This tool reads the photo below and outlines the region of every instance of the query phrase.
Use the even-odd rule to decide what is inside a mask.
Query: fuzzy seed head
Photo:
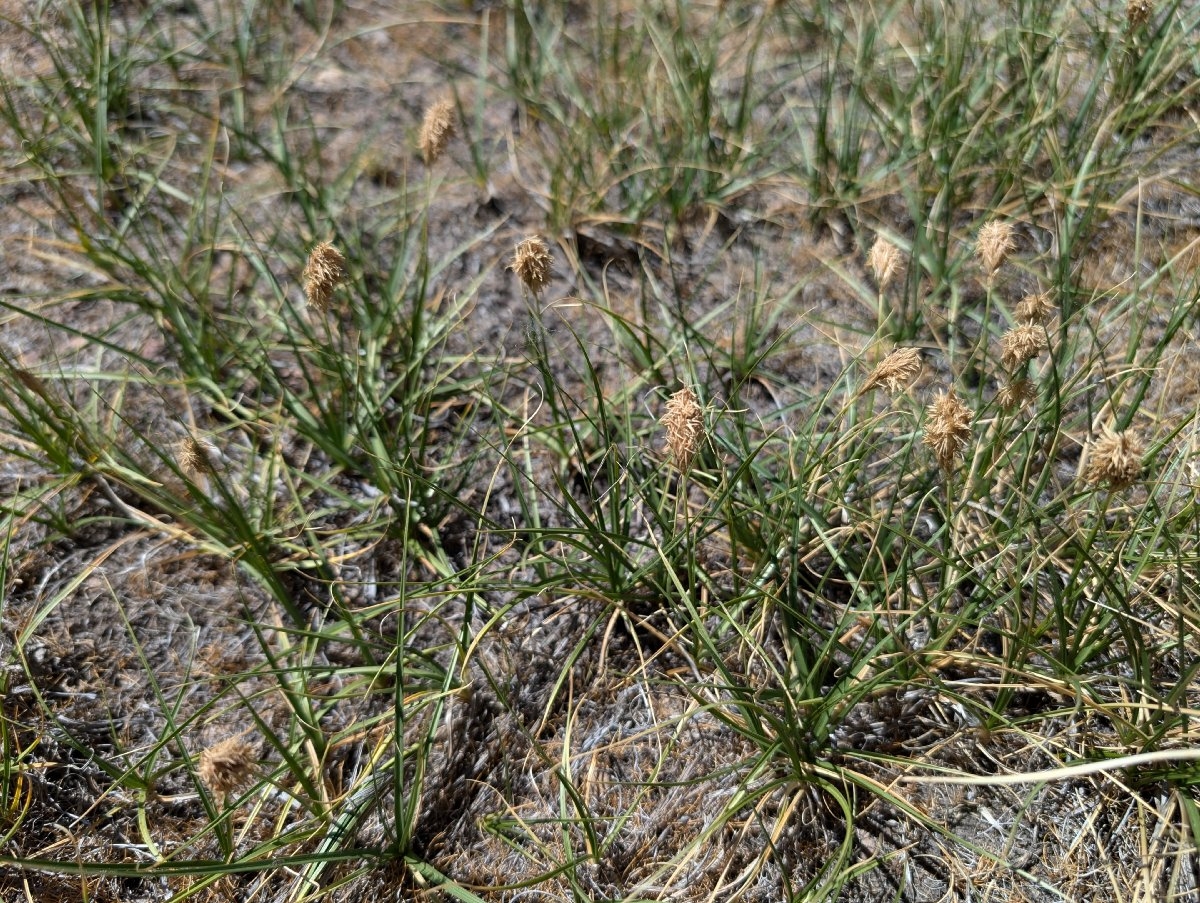
[[[1127,23],[1130,30],[1137,29],[1148,22],[1153,12],[1154,5],[1152,0],[1128,0],[1126,9],[1127,17]]]
[[[1015,247],[1013,236],[1013,227],[1009,222],[998,220],[991,220],[982,227],[979,233],[977,243],[977,252],[986,273],[991,277],[1000,267],[1004,261]]]
[[[666,411],[660,421],[667,433],[667,445],[676,468],[682,473],[686,473],[690,468],[693,459],[705,435],[703,412],[696,395],[692,388],[685,386],[670,397],[666,404]]]
[[[236,790],[250,780],[254,773],[256,765],[256,749],[239,737],[231,737],[206,749],[200,754],[198,770],[199,776],[206,788],[213,794],[224,794]]]
[[[882,237],[878,237],[870,250],[868,257],[868,262],[881,293],[886,287],[900,272],[902,265],[901,253],[896,247]]]
[[[529,291],[536,297],[547,286],[550,280],[552,257],[544,241],[539,237],[534,236],[525,239],[517,245],[512,263],[508,268],[514,271]]]
[[[1036,398],[1036,388],[1030,380],[1023,378],[1011,381],[998,392],[996,398],[998,404],[1005,410],[1013,410],[1030,403]]]
[[[971,411],[956,395],[952,389],[936,399],[928,408],[923,441],[933,450],[935,458],[944,471],[948,473],[952,471],[955,460],[964,454],[971,438]]]
[[[1106,428],[1101,435],[1091,446],[1088,452],[1085,479],[1094,486],[1106,485],[1110,488],[1119,490],[1128,487],[1141,476],[1144,449],[1141,440],[1131,431],[1115,431]]]
[[[330,243],[320,243],[313,248],[302,274],[305,295],[308,305],[316,312],[323,313],[328,310],[334,289],[347,280],[344,256]]]
[[[419,137],[419,144],[426,167],[430,166],[440,158],[455,131],[455,108],[451,101],[444,99],[430,105],[425,114]]]
[[[177,449],[177,463],[180,470],[185,476],[194,477],[211,467],[212,457],[215,453],[215,449],[207,440],[193,436],[188,436],[181,440]]]
[[[915,379],[922,369],[922,361],[920,351],[915,348],[906,347],[894,349],[877,365],[861,388],[859,394],[881,385],[892,395],[896,395]]]
[[[1010,372],[1016,370],[1048,349],[1048,344],[1045,329],[1041,326],[1029,324],[1021,324],[1006,332],[1001,339],[1002,364]]]
[[[1019,323],[1042,325],[1049,321],[1055,308],[1049,291],[1037,294],[1031,294],[1024,297],[1022,301],[1018,303],[1014,312]]]

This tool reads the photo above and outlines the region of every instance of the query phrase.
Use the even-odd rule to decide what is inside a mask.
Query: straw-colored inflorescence
[[[895,349],[884,358],[875,368],[859,390],[859,395],[881,385],[891,394],[896,395],[915,379],[922,369],[922,361],[920,352],[917,348],[904,347]]]
[[[517,245],[514,256],[509,268],[514,271],[529,291],[537,297],[550,281],[552,258],[545,242],[539,237],[534,236],[525,239]]]
[[[977,251],[985,273],[990,277],[994,275],[1014,248],[1013,228],[1010,223],[1000,220],[993,220],[983,225],[979,233],[977,243]]]
[[[302,274],[305,295],[308,305],[316,312],[323,313],[328,310],[334,289],[347,280],[344,256],[330,243],[320,243],[313,248]]]
[[[965,453],[971,438],[971,411],[956,395],[952,389],[936,399],[928,408],[923,441],[933,450],[936,459],[944,471],[949,472],[953,469],[954,461]]]
[[[1001,338],[1002,365],[1012,373],[1048,349],[1048,344],[1045,329],[1041,326],[1029,324],[1021,324],[1006,332]]]
[[[256,767],[256,751],[254,747],[239,737],[232,737],[204,750],[200,755],[198,771],[201,781],[211,793],[222,795],[235,790],[247,783],[253,777]]]
[[[1126,9],[1128,28],[1132,30],[1140,27],[1148,22],[1153,11],[1154,5],[1152,0],[1128,0]]]
[[[695,392],[686,386],[670,396],[666,404],[666,410],[661,422],[667,434],[667,444],[673,463],[680,472],[687,472],[705,436],[703,412]]]
[[[207,440],[192,436],[188,436],[180,441],[177,451],[177,463],[180,470],[184,475],[193,478],[210,468],[215,449]]]
[[[874,243],[868,255],[868,264],[871,269],[879,289],[881,293],[891,281],[900,273],[902,266],[902,260],[900,251],[886,239],[878,237]]]
[[[419,137],[419,144],[426,167],[430,166],[440,158],[455,131],[455,108],[451,101],[444,99],[430,105],[425,114]]]
[[[1055,309],[1050,292],[1026,295],[1016,306],[1014,313],[1019,323],[1041,325],[1047,324]]]
[[[1097,486],[1106,485],[1113,489],[1123,489],[1134,483],[1141,475],[1143,465],[1142,458],[1144,450],[1141,440],[1131,431],[1115,431],[1106,428],[1098,439],[1093,442],[1088,451],[1085,475],[1087,482]]]
[[[1000,407],[1006,410],[1012,410],[1023,406],[1033,401],[1036,397],[1036,388],[1030,380],[1025,378],[1020,378],[1010,382],[1000,389],[996,396],[996,400]]]

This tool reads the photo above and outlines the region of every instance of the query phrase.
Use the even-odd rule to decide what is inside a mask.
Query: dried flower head
[[[230,737],[201,752],[198,769],[199,777],[207,789],[213,794],[224,794],[237,789],[249,781],[253,775],[256,767],[256,751],[254,747],[239,737]]]
[[[552,257],[544,241],[539,237],[534,236],[525,239],[517,245],[512,263],[509,268],[515,272],[529,291],[536,296],[549,284]]]
[[[1021,378],[1010,382],[1000,389],[996,397],[997,403],[1006,410],[1013,410],[1032,402],[1036,397],[1036,388],[1030,380]]]
[[[999,268],[1015,246],[1013,239],[1013,227],[1009,222],[998,220],[991,220],[982,227],[979,233],[977,243],[977,251],[986,273],[991,277]]]
[[[20,381],[25,388],[45,399],[50,398],[50,394],[44,382],[37,376],[31,372],[23,368],[14,366],[11,369],[16,378]]]
[[[1128,0],[1126,9],[1127,19],[1127,23],[1130,30],[1138,28],[1148,22],[1153,11],[1154,3],[1150,0]]]
[[[1021,324],[1006,332],[1001,339],[1002,364],[1007,370],[1014,371],[1048,349],[1048,344],[1045,329],[1041,326],[1029,324]]]
[[[212,457],[215,453],[215,448],[207,440],[194,436],[188,436],[181,440],[177,449],[177,463],[181,472],[188,477],[194,477],[211,467]]]
[[[931,447],[938,462],[944,471],[950,472],[956,458],[961,457],[969,444],[971,433],[971,411],[956,395],[952,389],[932,402],[928,409],[923,441]]]
[[[899,274],[902,266],[902,260],[900,251],[888,241],[881,237],[877,237],[868,255],[868,264],[872,271],[880,291],[884,290],[889,283]]]
[[[455,130],[455,108],[451,101],[444,99],[431,105],[426,111],[419,137],[419,144],[426,167],[430,166],[440,158]]]
[[[667,445],[676,468],[681,472],[688,471],[694,456],[705,436],[703,412],[695,392],[689,387],[685,386],[670,397],[666,404],[666,412],[660,420],[667,433]]]
[[[889,393],[896,395],[920,373],[922,366],[921,355],[919,349],[908,347],[894,349],[876,366],[859,391],[859,395],[881,384]]]
[[[328,310],[333,291],[347,279],[344,256],[330,243],[319,243],[312,250],[302,274],[305,295],[308,305],[320,314]]]
[[[1043,325],[1049,320],[1055,309],[1050,292],[1026,295],[1017,305],[1014,312],[1019,323]]]
[[[1091,444],[1087,456],[1085,479],[1094,486],[1105,485],[1113,489],[1122,489],[1134,483],[1141,475],[1144,449],[1140,439],[1131,431],[1116,431],[1106,428],[1098,439]]]

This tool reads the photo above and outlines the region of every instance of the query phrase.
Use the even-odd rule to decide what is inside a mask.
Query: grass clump
[[[1000,11],[893,2],[867,9],[772,3],[755,15],[727,4],[625,2],[611,11],[558,3],[466,11],[416,4],[402,22],[368,6],[206,0],[193,4],[71,4],[10,13],[3,36],[30,61],[2,77],[0,145],[16,232],[4,239],[12,286],[1,302],[1,396],[0,889],[48,899],[84,885],[89,898],[341,900],[376,895],[500,899],[942,899],[969,892],[1015,899],[1184,899],[1195,893],[1196,534],[1197,373],[1189,354],[1197,306],[1190,109],[1199,89],[1185,3],[1076,9],[1039,1]],[[1146,842],[1138,850],[1113,839],[1135,823]]]

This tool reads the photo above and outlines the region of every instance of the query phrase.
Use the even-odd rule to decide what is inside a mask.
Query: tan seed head
[[[900,251],[886,239],[878,236],[870,251],[868,257],[868,262],[880,291],[884,290],[889,283],[899,274],[902,266],[902,260]]]
[[[1097,486],[1106,485],[1113,489],[1123,489],[1134,483],[1141,475],[1144,449],[1141,440],[1131,431],[1116,431],[1106,428],[1098,439],[1093,442],[1088,451],[1085,478],[1091,484]]]
[[[305,295],[308,305],[319,314],[328,310],[334,289],[346,281],[345,257],[330,243],[320,243],[313,248],[302,274]]]
[[[1010,382],[1000,389],[996,397],[997,403],[1006,410],[1012,410],[1030,403],[1036,398],[1036,388],[1030,380],[1022,378]]]
[[[204,750],[200,756],[198,769],[199,777],[207,789],[213,794],[224,794],[238,789],[252,778],[256,767],[256,749],[239,737],[232,737]]]
[[[923,441],[933,450],[936,459],[944,471],[951,472],[956,459],[964,454],[971,438],[971,411],[956,395],[952,388],[933,402],[928,409]]]
[[[1000,220],[991,220],[982,227],[979,233],[977,243],[977,251],[985,272],[990,277],[997,271],[1007,257],[1015,247],[1013,239],[1013,228],[1010,223]]]
[[[193,436],[188,436],[180,441],[177,451],[177,463],[181,472],[188,477],[194,477],[211,467],[212,457],[216,450],[207,440]]]
[[[1055,309],[1050,292],[1026,295],[1017,305],[1014,312],[1017,320],[1021,323],[1043,325],[1049,320]]]
[[[666,404],[666,411],[660,421],[667,433],[667,445],[676,468],[681,472],[686,472],[690,469],[691,463],[705,435],[703,412],[695,392],[689,387],[685,386],[670,397]]]
[[[1048,344],[1045,329],[1041,326],[1029,324],[1021,324],[1006,332],[1001,339],[1002,364],[1008,371],[1014,371],[1048,349]]]
[[[1152,0],[1128,0],[1126,9],[1127,17],[1127,23],[1130,30],[1133,30],[1147,23],[1152,15],[1154,6]]]
[[[891,394],[896,395],[917,377],[923,367],[920,351],[915,348],[905,347],[895,349],[890,353],[876,366],[859,391],[860,395],[877,386],[882,386]]]
[[[534,236],[525,239],[517,245],[512,263],[508,267],[515,272],[529,291],[537,297],[550,281],[552,257],[544,241],[539,237]]]
[[[455,131],[455,108],[451,101],[444,99],[430,105],[425,114],[419,137],[419,143],[425,165],[430,166],[440,158]]]

